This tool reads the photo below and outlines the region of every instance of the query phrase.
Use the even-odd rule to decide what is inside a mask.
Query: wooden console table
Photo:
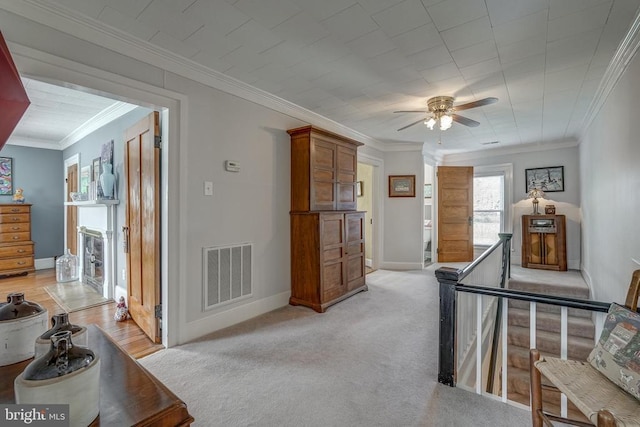
[[[100,384],[100,414],[90,426],[189,426],[194,419],[188,412],[186,404],[182,401],[157,379],[130,356],[101,329],[95,325],[88,325],[89,347],[97,353],[101,359]],[[32,359],[7,366],[0,367],[0,403],[7,404],[15,403],[14,394],[14,380]]]

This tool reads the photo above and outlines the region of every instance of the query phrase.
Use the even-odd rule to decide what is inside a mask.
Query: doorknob
[[[126,226],[122,226],[123,238],[123,249],[124,253],[129,253],[129,227]]]

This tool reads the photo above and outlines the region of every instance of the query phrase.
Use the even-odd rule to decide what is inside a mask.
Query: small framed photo
[[[0,157],[0,195],[11,195],[14,193],[13,184],[13,159],[10,157]]]
[[[389,197],[415,197],[415,175],[389,175]]]
[[[98,182],[101,172],[101,157],[98,157],[92,160],[92,173],[93,171],[92,181]]]
[[[424,184],[424,198],[427,199],[432,197],[432,184]]]
[[[358,197],[362,197],[363,195],[363,181],[357,181],[356,184],[356,196]]]
[[[564,166],[555,166],[553,167],[549,167],[525,169],[526,187],[526,193],[536,188],[545,192],[560,192],[564,191]]]
[[[90,182],[92,181],[92,165],[88,165],[81,168],[80,173],[80,193],[88,193],[89,191]]]

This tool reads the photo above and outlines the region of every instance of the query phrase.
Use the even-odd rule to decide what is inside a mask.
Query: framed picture
[[[560,192],[564,191],[564,166],[553,166],[555,167],[534,168],[525,170],[526,193],[535,188],[539,189],[545,192]]]
[[[92,165],[88,165],[81,168],[80,173],[80,193],[89,193],[89,186],[92,179]]]
[[[356,184],[356,196],[358,197],[362,197],[363,195],[363,181],[357,181]]]
[[[91,181],[94,181],[98,183],[101,172],[101,157],[98,157],[92,160],[92,172],[93,172]]]
[[[9,157],[0,157],[0,195],[12,195],[14,191],[13,188],[13,170],[12,162],[13,164],[13,159]]]
[[[415,197],[415,175],[389,175],[389,197]]]
[[[431,198],[432,196],[432,184],[424,184],[424,198]]]

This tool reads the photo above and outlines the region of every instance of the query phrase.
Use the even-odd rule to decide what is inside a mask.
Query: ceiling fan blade
[[[421,119],[416,121],[412,123],[401,128],[397,129],[397,131],[401,131],[415,125],[419,123],[424,122],[425,119],[423,118]]]
[[[405,111],[394,111],[394,113],[426,113],[426,111],[424,110],[409,110]]]
[[[456,114],[452,114],[452,120],[456,122],[469,127],[476,127],[480,125],[480,123],[476,121]]]
[[[456,111],[460,111],[487,105],[495,103],[498,101],[498,98],[493,97],[489,97],[468,103],[455,106],[452,108]]]

